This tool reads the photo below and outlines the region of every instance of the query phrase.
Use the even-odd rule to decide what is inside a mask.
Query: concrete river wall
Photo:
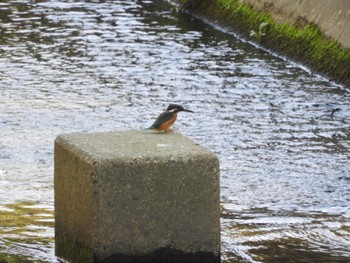
[[[200,17],[204,17],[229,28],[252,41],[258,42],[261,46],[288,57],[303,64],[313,70],[327,76],[332,80],[350,86],[350,1],[342,0],[329,1],[325,0],[273,0],[210,0],[206,1],[188,0],[182,2],[182,10]]]
[[[345,48],[350,48],[350,1],[346,0],[335,0],[331,1],[327,0],[297,0],[299,1],[291,0],[258,0],[260,1],[252,0],[239,0],[242,2],[253,6],[258,10],[267,12],[280,23],[297,24],[301,19],[307,22],[311,22],[315,24],[323,31],[326,36],[333,38],[341,43]]]

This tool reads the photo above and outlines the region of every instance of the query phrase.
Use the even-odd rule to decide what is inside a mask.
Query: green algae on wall
[[[317,25],[308,22],[306,18],[300,17],[294,25],[277,23],[267,12],[260,12],[255,10],[249,5],[242,3],[237,0],[209,0],[205,1],[191,0],[182,0],[182,9],[194,14],[207,17],[224,26],[231,28],[245,37],[257,42],[262,46],[274,51],[282,54],[309,67],[313,70],[329,77],[333,80],[350,86],[350,50],[345,48],[335,40],[324,35]]]

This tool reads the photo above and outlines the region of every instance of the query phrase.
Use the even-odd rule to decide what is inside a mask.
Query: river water
[[[53,181],[53,141],[60,133],[114,131],[147,128],[169,103],[180,103],[197,113],[193,114],[180,113],[175,129],[210,149],[219,156],[221,168],[222,232],[222,262],[348,262],[350,255],[350,167],[349,163],[350,135],[350,94],[343,88],[307,71],[298,65],[272,55],[232,35],[185,14],[177,14],[175,6],[165,1],[136,0],[130,1],[94,0],[87,1],[2,0],[0,4],[0,255],[0,262],[57,262],[54,252]]]

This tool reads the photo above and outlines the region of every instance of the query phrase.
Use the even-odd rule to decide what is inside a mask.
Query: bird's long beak
[[[193,111],[187,109],[183,109],[182,111],[194,113]]]

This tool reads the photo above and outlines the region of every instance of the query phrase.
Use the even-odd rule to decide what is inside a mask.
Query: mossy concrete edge
[[[84,245],[79,245],[75,242],[73,242],[65,237],[65,236],[60,237],[62,236],[57,237],[56,235],[56,255],[64,255],[64,259],[66,259],[70,261],[68,262],[81,263],[93,263],[94,261],[94,257],[92,249],[82,246]]]
[[[206,1],[190,0],[181,0],[181,10],[198,16],[207,18],[242,35],[243,37],[258,43],[263,47],[283,55],[308,67],[312,70],[326,76],[332,80],[350,87],[350,50],[344,47],[335,40],[325,35],[316,24],[311,23],[306,20],[301,19],[294,24],[279,23],[267,12],[259,11],[247,4],[234,0],[210,0]],[[268,24],[263,28],[263,32],[258,32],[263,22]],[[255,31],[257,34],[250,34]]]

